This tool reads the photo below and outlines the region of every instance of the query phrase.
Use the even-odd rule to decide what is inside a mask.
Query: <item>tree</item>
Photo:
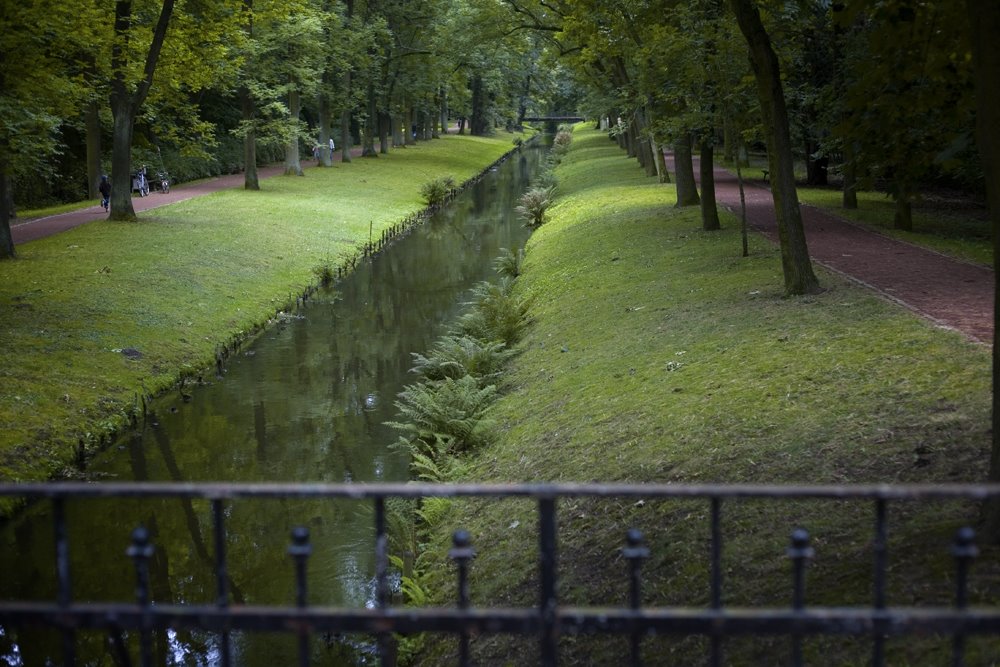
[[[931,176],[948,170],[959,152],[972,143],[972,77],[968,53],[968,37],[964,15],[957,3],[902,2],[890,1],[872,5],[855,1],[838,13],[838,19],[851,29],[846,40],[844,57],[849,79],[837,101],[846,107],[842,121],[834,129],[860,168],[869,174],[868,183],[875,177],[886,183],[896,203],[895,227],[912,230],[911,203]]]
[[[975,71],[977,126],[977,140],[984,171],[993,237],[994,275],[1000,277],[1000,53],[995,46],[996,35],[1000,35],[1000,4],[989,0],[965,0]],[[993,350],[992,445],[988,481],[996,483],[1000,482],[1000,393],[997,388],[1000,383],[1000,356],[994,343]],[[993,543],[1000,543],[1000,498],[994,498],[984,504],[984,538]],[[1000,280],[995,285],[994,331],[1000,331]]]
[[[136,117],[149,92],[174,8],[174,0],[163,0],[148,48],[136,47],[143,41],[139,34],[143,27],[140,19],[133,15],[133,3],[128,0],[119,0],[115,6],[114,33],[111,58],[111,85],[110,102],[114,121],[113,138],[111,210],[110,219],[132,221],[137,219],[131,200],[131,150]],[[143,62],[139,75],[135,74],[137,58]]]
[[[729,0],[750,50],[750,59],[757,83],[761,114],[768,143],[768,154],[772,185],[772,193],[777,219],[786,294],[797,295],[818,292],[819,284],[810,262],[794,179],[792,146],[778,60],[753,0]]]
[[[6,55],[0,59],[0,260],[16,257],[10,227],[10,215],[13,209],[12,177],[24,174],[44,175],[50,172],[49,159],[60,150],[59,132],[62,119],[71,116],[85,93],[74,73],[59,56],[62,48],[79,49],[93,39],[92,27],[98,24],[90,9],[66,5],[40,6],[33,3],[3,3],[0,7],[0,52]],[[12,54],[31,54],[31,57],[17,57]]]

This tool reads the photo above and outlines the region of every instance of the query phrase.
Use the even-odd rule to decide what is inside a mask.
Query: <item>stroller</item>
[[[139,170],[132,174],[132,184],[131,188],[132,192],[137,191],[142,198],[148,195],[150,190],[148,181],[146,175],[146,167],[144,166]]]

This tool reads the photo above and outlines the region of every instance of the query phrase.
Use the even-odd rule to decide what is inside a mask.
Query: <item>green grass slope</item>
[[[70,465],[81,449],[92,449],[122,426],[141,404],[142,397],[162,391],[210,366],[221,347],[249,335],[317,281],[315,269],[344,265],[370,237],[378,239],[382,231],[423,207],[419,186],[436,177],[452,174],[458,183],[467,180],[512,148],[512,134],[487,138],[449,136],[372,159],[361,159],[329,169],[312,168],[304,176],[265,179],[259,192],[231,190],[157,209],[136,224],[100,221],[18,247],[19,259],[0,264],[0,480],[37,480],[72,471]]]
[[[658,185],[602,134],[578,126],[571,150],[558,169],[559,187],[550,220],[531,239],[518,289],[532,296],[534,322],[490,416],[501,426],[494,442],[465,459],[462,481],[572,481],[774,483],[977,482],[985,475],[990,437],[990,349],[943,330],[831,273],[820,272],[824,294],[784,299],[778,250],[760,237],[751,237],[750,257],[742,259],[737,221],[723,212],[723,231],[703,232],[696,209],[675,209],[673,187]],[[579,499],[560,502],[560,597],[567,604],[626,603],[629,579],[620,551],[628,526],[644,530],[653,553],[644,568],[646,604],[705,607],[708,603],[708,501],[624,501]],[[731,502],[723,507],[725,604],[788,606],[792,590],[784,549],[794,527],[805,526],[815,537],[816,557],[809,570],[808,601],[813,604],[870,605],[872,506],[862,502]],[[451,529],[468,528],[478,554],[471,573],[474,606],[537,605],[537,554],[534,506],[526,501],[453,501],[427,535],[428,551],[419,561],[422,585],[446,605],[454,602],[454,572],[445,564]],[[890,604],[951,602],[949,542],[957,527],[975,518],[974,509],[961,504],[911,505],[890,505]],[[628,649],[623,639],[567,638],[560,645],[565,665],[618,665]],[[807,665],[866,664],[871,652],[869,639],[811,639],[806,642]],[[535,638],[482,637],[473,642],[479,664],[525,664],[538,654]],[[781,664],[788,659],[788,639],[778,638],[726,641],[726,664]],[[704,639],[646,639],[646,664],[705,664]],[[949,639],[891,640],[889,665],[947,663]],[[1000,586],[997,550],[985,549],[972,579],[973,603],[997,602]],[[421,664],[454,664],[455,640],[432,640],[420,655]],[[973,657],[998,655],[996,643],[972,643]]]

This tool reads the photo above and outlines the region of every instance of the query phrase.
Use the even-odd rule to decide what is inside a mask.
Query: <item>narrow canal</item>
[[[398,437],[384,422],[395,418],[395,396],[412,380],[412,352],[426,352],[459,316],[473,284],[497,278],[491,264],[504,248],[522,247],[529,233],[514,212],[517,200],[541,165],[544,149],[525,146],[421,226],[328,291],[319,292],[300,312],[282,319],[230,361],[223,378],[175,392],[156,401],[145,424],[89,464],[87,474],[93,480],[365,482],[406,480],[408,455],[390,446]],[[232,603],[289,605],[294,602],[293,568],[286,551],[293,526],[308,526],[314,550],[309,566],[310,603],[364,607],[373,603],[373,519],[370,503],[258,500],[244,500],[227,505],[229,573]],[[94,500],[74,501],[67,506],[73,599],[81,601],[133,601],[134,571],[126,552],[131,531],[141,523],[150,530],[156,549],[150,568],[153,602],[210,603],[214,600],[212,526],[208,503],[176,501]],[[54,537],[49,504],[43,503],[0,530],[0,598],[11,600],[55,600]],[[0,627],[0,666],[61,664],[58,633]],[[218,636],[177,631],[156,641],[158,665],[213,665],[219,657]],[[246,633],[232,637],[236,663],[248,667],[286,665],[296,651],[293,637]],[[364,640],[318,636],[312,653],[324,664],[365,664],[374,660]],[[80,632],[77,641],[78,665],[115,665],[105,634]]]

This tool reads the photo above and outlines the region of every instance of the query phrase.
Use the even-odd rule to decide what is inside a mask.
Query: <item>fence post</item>
[[[64,499],[60,497],[53,497],[53,518],[57,581],[58,579],[57,601],[60,607],[66,608],[71,604],[72,594],[68,534],[66,524]],[[75,631],[70,627],[65,627],[62,633],[63,645],[62,649],[64,666],[71,667],[75,664]]]
[[[143,667],[153,665],[152,656],[150,618],[148,614],[150,606],[149,573],[149,560],[155,551],[150,541],[149,531],[141,525],[132,531],[132,542],[125,554],[134,560],[137,581],[136,590],[136,599],[143,612],[142,625],[140,636],[140,660]]]
[[[884,666],[885,622],[883,617],[886,607],[887,537],[886,499],[878,498],[875,505],[875,532],[873,545],[874,559],[874,620],[873,624],[874,632],[873,654],[872,663],[873,667],[880,667]]]
[[[475,555],[475,551],[470,546],[471,541],[469,533],[464,530],[456,530],[453,535],[453,547],[449,552],[449,557],[455,561],[458,569],[457,600],[458,610],[467,610],[469,606],[468,573],[468,567],[471,560]],[[462,667],[466,667],[470,664],[469,647],[469,634],[464,625],[460,634],[459,657],[459,663]]]
[[[955,608],[960,611],[965,611],[968,603],[967,596],[967,589],[968,571],[972,562],[978,555],[978,549],[975,544],[975,531],[970,527],[962,527],[956,534],[951,550],[956,562],[956,591]],[[953,667],[963,667],[965,663],[964,657],[965,641],[964,632],[958,631],[955,635],[953,641]]]
[[[539,496],[538,501],[539,521],[540,577],[541,592],[539,609],[541,624],[540,646],[541,652],[541,664],[545,667],[555,667],[558,662],[558,630],[556,624],[557,592],[556,588],[557,574],[557,537],[555,496]]]
[[[637,529],[629,529],[626,535],[626,546],[623,550],[623,557],[629,561],[630,579],[630,607],[637,617],[642,604],[641,595],[641,569],[643,560],[649,557],[649,549],[645,546],[642,532]],[[630,640],[631,646],[631,664],[635,667],[640,667],[642,663],[641,654],[641,643],[642,633],[635,629],[631,634]]]
[[[807,531],[800,528],[792,532],[791,545],[787,550],[787,556],[792,560],[793,568],[793,609],[797,612],[804,608],[804,596],[805,570],[807,561],[813,557],[814,551],[809,545],[809,536]],[[793,624],[792,645],[792,664],[797,667],[802,665],[802,640],[798,625],[797,619]]]
[[[292,543],[287,550],[294,560],[296,583],[296,604],[301,611],[307,607],[307,586],[306,571],[307,561],[312,552],[312,548],[309,542],[309,532],[307,528],[300,526],[293,529],[291,535]],[[299,646],[299,661],[300,667],[309,667],[309,636],[305,619],[300,619],[298,624]]]
[[[228,608],[229,591],[228,586],[228,572],[226,554],[226,538],[224,505],[221,498],[212,499],[213,529],[214,534],[217,595],[216,603],[219,608],[224,610]],[[221,657],[222,667],[230,667],[232,662],[231,654],[230,635],[227,621],[227,628],[221,634]]]

